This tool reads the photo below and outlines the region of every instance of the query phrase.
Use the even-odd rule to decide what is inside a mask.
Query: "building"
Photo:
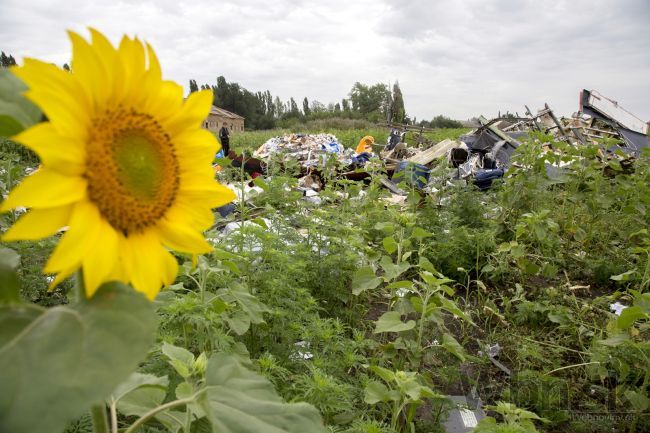
[[[236,114],[215,106],[213,105],[203,125],[204,128],[217,133],[221,127],[225,125],[231,133],[238,133],[244,131],[244,122],[245,118]]]

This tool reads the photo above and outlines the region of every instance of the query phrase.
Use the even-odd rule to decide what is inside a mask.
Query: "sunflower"
[[[177,275],[178,265],[169,249],[195,255],[208,252],[212,249],[201,233],[213,223],[212,208],[231,202],[235,194],[215,181],[211,162],[220,145],[212,134],[200,127],[212,104],[212,93],[208,91],[194,92],[184,102],[182,86],[162,79],[160,65],[150,45],[125,36],[116,49],[99,31],[91,29],[91,40],[87,41],[77,34],[69,31],[73,52],[72,73],[36,59],[25,59],[24,65],[11,70],[29,86],[25,96],[41,108],[49,120],[25,131],[12,138],[38,153],[42,164],[39,170],[26,178],[10,194],[0,208],[3,212],[21,206],[31,208],[3,235],[3,240],[34,240],[52,235],[64,226],[68,228],[44,267],[46,273],[56,274],[52,287],[82,268],[86,295],[90,298],[103,282],[116,280],[128,283],[152,300],[163,285],[170,285]]]

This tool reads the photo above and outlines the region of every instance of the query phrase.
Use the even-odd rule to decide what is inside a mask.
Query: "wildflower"
[[[81,267],[87,296],[91,296],[103,282],[116,280],[128,283],[152,300],[163,285],[171,284],[177,275],[178,265],[168,248],[194,255],[208,252],[212,249],[201,234],[213,223],[212,208],[226,204],[235,197],[231,190],[215,182],[211,161],[219,146],[214,136],[200,127],[212,104],[212,92],[193,92],[184,103],[182,86],[162,79],[160,65],[150,45],[125,36],[116,49],[99,31],[91,29],[90,43],[74,32],[69,32],[73,50],[72,73],[34,59],[25,59],[24,66],[11,70],[29,86],[25,96],[41,107],[49,120],[18,134],[14,139],[36,152],[42,161],[41,169],[24,179],[2,204],[0,211],[6,211],[22,206],[30,208],[4,236],[2,240],[38,239],[51,235],[64,226],[69,227],[43,269],[47,273],[56,274],[52,288]]]

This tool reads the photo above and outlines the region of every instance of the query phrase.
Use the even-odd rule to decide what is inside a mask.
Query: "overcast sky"
[[[286,101],[291,95],[299,102],[305,97],[325,103],[341,101],[356,81],[367,84],[400,82],[408,115],[429,120],[438,113],[462,120],[480,114],[495,116],[499,110],[523,113],[525,103],[534,111],[547,102],[558,114],[568,115],[577,110],[580,89],[596,89],[648,122],[650,115],[650,0],[580,0],[566,1],[514,0],[493,1],[485,0],[332,0],[326,1],[274,0],[221,1],[33,0],[0,0],[0,49],[18,58],[34,57],[62,65],[70,60],[70,46],[65,30],[70,28],[87,36],[86,26],[96,27],[117,44],[122,34],[136,35],[151,43],[160,58],[164,76],[188,87],[189,78],[213,85],[220,74],[252,91],[266,90]]]

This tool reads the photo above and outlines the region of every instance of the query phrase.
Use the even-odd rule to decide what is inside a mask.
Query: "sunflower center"
[[[179,167],[173,144],[169,136],[152,116],[134,111],[116,110],[94,119],[88,140],[86,177],[88,181],[89,199],[95,203],[103,217],[116,229],[126,234],[141,231],[155,224],[165,213],[173,203],[179,186]]]

